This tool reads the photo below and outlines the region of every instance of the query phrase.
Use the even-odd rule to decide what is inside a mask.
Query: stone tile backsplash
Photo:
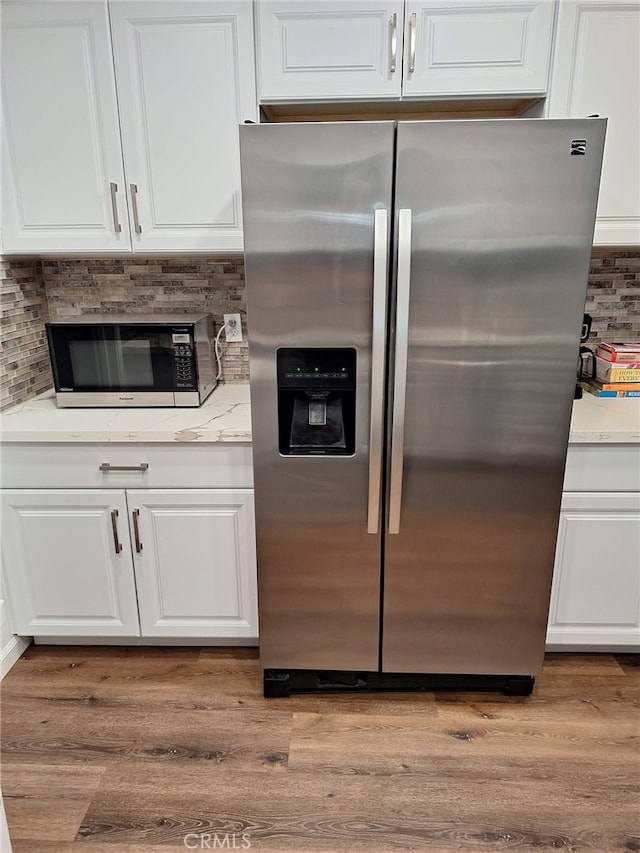
[[[592,254],[585,311],[593,317],[592,332],[588,342],[592,344],[603,340],[631,342],[640,341],[640,250],[594,248]]]
[[[244,265],[243,258],[166,258],[143,259],[128,257],[102,260],[84,259],[64,260],[2,261],[0,265],[2,312],[2,340],[0,344],[0,385],[2,409],[34,396],[52,385],[44,325],[47,318],[104,313],[211,313],[219,329],[225,313],[241,313],[245,340],[240,344],[225,345],[222,382],[243,382],[248,380],[248,362]],[[592,255],[585,311],[594,317],[590,344],[602,340],[640,341],[640,249],[618,249],[595,248]]]
[[[9,261],[0,259],[0,408],[4,409],[33,397],[53,386],[44,324],[49,317],[40,261]]]

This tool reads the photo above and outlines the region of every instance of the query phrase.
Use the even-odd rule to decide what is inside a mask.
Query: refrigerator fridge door
[[[263,667],[314,669],[377,670],[379,658],[381,520],[380,511],[386,309],[393,171],[394,126],[392,122],[242,126],[241,146],[248,309],[251,323],[250,348],[253,448],[257,531],[261,662]],[[330,427],[343,431],[334,441],[327,438]]]
[[[398,273],[389,511],[385,551],[382,669],[391,672],[536,674],[542,661],[560,499],[606,122],[605,120],[511,121],[401,122],[397,138],[396,202],[398,229]]]

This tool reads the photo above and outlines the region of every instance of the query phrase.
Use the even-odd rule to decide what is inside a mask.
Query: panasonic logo
[[[118,400],[129,401],[130,401],[134,399],[133,397],[127,397],[119,396]]]

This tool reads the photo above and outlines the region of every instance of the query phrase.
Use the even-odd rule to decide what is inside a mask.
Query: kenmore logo
[[[579,140],[571,140],[570,155],[586,155],[586,140],[583,139]]]

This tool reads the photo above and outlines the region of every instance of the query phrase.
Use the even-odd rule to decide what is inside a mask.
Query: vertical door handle
[[[396,72],[397,58],[397,13],[393,13],[389,20],[389,73],[393,74]]]
[[[118,510],[114,508],[111,512],[111,517],[113,537],[114,541],[115,553],[118,554],[123,550],[123,547],[119,540],[117,526]]]
[[[374,254],[371,386],[368,498],[367,533],[377,534],[379,526],[383,441],[386,319],[389,238],[388,233],[388,210],[378,209],[374,215]]]
[[[416,55],[416,13],[411,13],[409,17],[409,40],[410,44],[409,65],[409,73],[415,73]]]
[[[391,461],[389,499],[389,534],[399,534],[403,482],[404,436],[409,320],[412,210],[402,208],[399,212],[396,323],[395,358],[393,396],[393,408],[391,434]]]
[[[136,553],[141,553],[143,549],[142,544],[140,540],[139,527],[139,516],[140,512],[138,508],[134,508],[132,512],[133,527],[134,533],[135,547]]]
[[[114,230],[116,233],[120,233],[122,231],[122,227],[119,221],[116,197],[117,189],[117,184],[111,181],[110,186],[110,190]]]
[[[137,203],[137,197],[138,189],[136,184],[130,183],[130,189],[132,204],[132,208],[134,223],[134,229],[136,233],[140,234],[142,230],[139,219],[139,215]]]

